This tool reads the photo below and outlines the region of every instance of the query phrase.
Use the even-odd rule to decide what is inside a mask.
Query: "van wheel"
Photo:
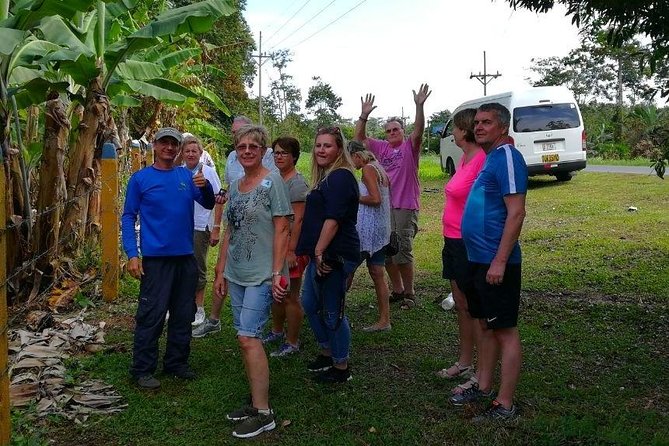
[[[450,175],[448,176],[453,176],[455,173],[455,168],[453,160],[449,157],[447,160],[446,167],[446,173]]]
[[[572,174],[571,172],[560,172],[562,173],[557,173],[556,176],[557,181],[562,182],[570,181],[571,180],[573,175]]]

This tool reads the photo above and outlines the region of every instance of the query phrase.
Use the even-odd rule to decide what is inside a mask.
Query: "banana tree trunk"
[[[63,165],[65,149],[68,145],[70,122],[67,116],[66,108],[59,96],[48,100],[45,109],[45,124],[44,145],[40,164],[39,187],[37,197],[37,216],[36,229],[33,241],[33,252],[37,254],[48,252],[50,254],[39,257],[36,267],[47,276],[51,276],[57,267],[59,256],[59,240],[61,209],[66,193],[66,189]]]
[[[97,136],[107,126],[109,110],[109,102],[105,92],[101,86],[101,79],[97,78],[90,82],[87,92],[83,118],[79,124],[78,133],[75,145],[70,154],[67,175],[67,204],[63,221],[63,232],[62,236],[65,241],[65,249],[68,254],[73,254],[77,252],[84,238],[87,222],[89,199],[89,194],[94,187],[95,179],[95,173],[92,167]]]

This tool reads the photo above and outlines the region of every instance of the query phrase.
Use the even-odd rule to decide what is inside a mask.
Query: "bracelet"
[[[363,118],[361,114],[358,119],[362,121],[367,122],[368,120],[367,118]]]
[[[214,227],[212,228],[220,228],[221,226],[219,223],[218,225],[216,224],[212,226]]]
[[[272,276],[279,276],[282,274],[278,271],[274,271],[273,273],[272,271]]]

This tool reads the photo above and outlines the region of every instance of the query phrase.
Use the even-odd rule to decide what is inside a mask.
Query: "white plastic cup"
[[[446,298],[442,300],[441,305],[441,306],[445,311],[449,311],[450,310],[455,306],[455,303],[452,292],[451,294],[450,292]]]

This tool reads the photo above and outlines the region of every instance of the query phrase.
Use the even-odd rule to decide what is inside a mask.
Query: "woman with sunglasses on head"
[[[374,284],[378,304],[379,318],[376,323],[362,329],[366,332],[374,332],[387,331],[391,330],[389,304],[389,289],[384,277],[385,249],[389,242],[391,229],[389,180],[385,170],[381,167],[376,158],[363,144],[357,141],[351,141],[348,145],[348,149],[355,167],[362,170],[362,180],[360,184],[359,210],[356,225],[360,240],[362,257],[366,260],[367,267]]]
[[[244,175],[230,184],[226,215],[227,224],[215,270],[214,292],[222,299],[229,291],[233,320],[251,393],[251,406],[246,406],[227,414],[226,419],[242,422],[234,428],[233,437],[250,438],[276,427],[274,414],[269,405],[269,375],[268,360],[261,340],[263,328],[268,320],[272,300],[281,301],[287,292],[287,269],[284,264],[289,237],[289,217],[292,213],[284,182],[278,174],[271,172],[261,164],[266,148],[267,132],[262,126],[246,125],[235,133],[235,148],[238,159],[244,170]]]
[[[307,197],[302,229],[296,250],[297,254],[308,255],[311,260],[305,273],[302,295],[303,307],[321,350],[315,361],[308,365],[308,370],[319,373],[315,380],[326,383],[343,383],[352,379],[348,365],[351,335],[348,319],[344,313],[347,277],[359,260],[360,245],[356,228],[359,191],[349,153],[345,149],[343,135],[338,127],[318,129],[312,156],[311,176],[312,188]]]
[[[290,231],[290,237],[286,261],[289,267],[290,281],[289,291],[281,303],[275,301],[272,305],[272,328],[268,335],[263,339],[264,343],[285,339],[279,349],[269,354],[273,357],[283,357],[299,352],[299,334],[302,324],[304,312],[299,298],[303,273],[309,260],[306,255],[296,256],[295,251],[301,230],[306,198],[309,188],[303,176],[294,168],[300,156],[300,143],[293,137],[282,137],[275,140],[272,144],[274,163],[279,170],[281,176],[287,187],[293,213]],[[286,323],[286,331],[284,337],[284,323]]]

